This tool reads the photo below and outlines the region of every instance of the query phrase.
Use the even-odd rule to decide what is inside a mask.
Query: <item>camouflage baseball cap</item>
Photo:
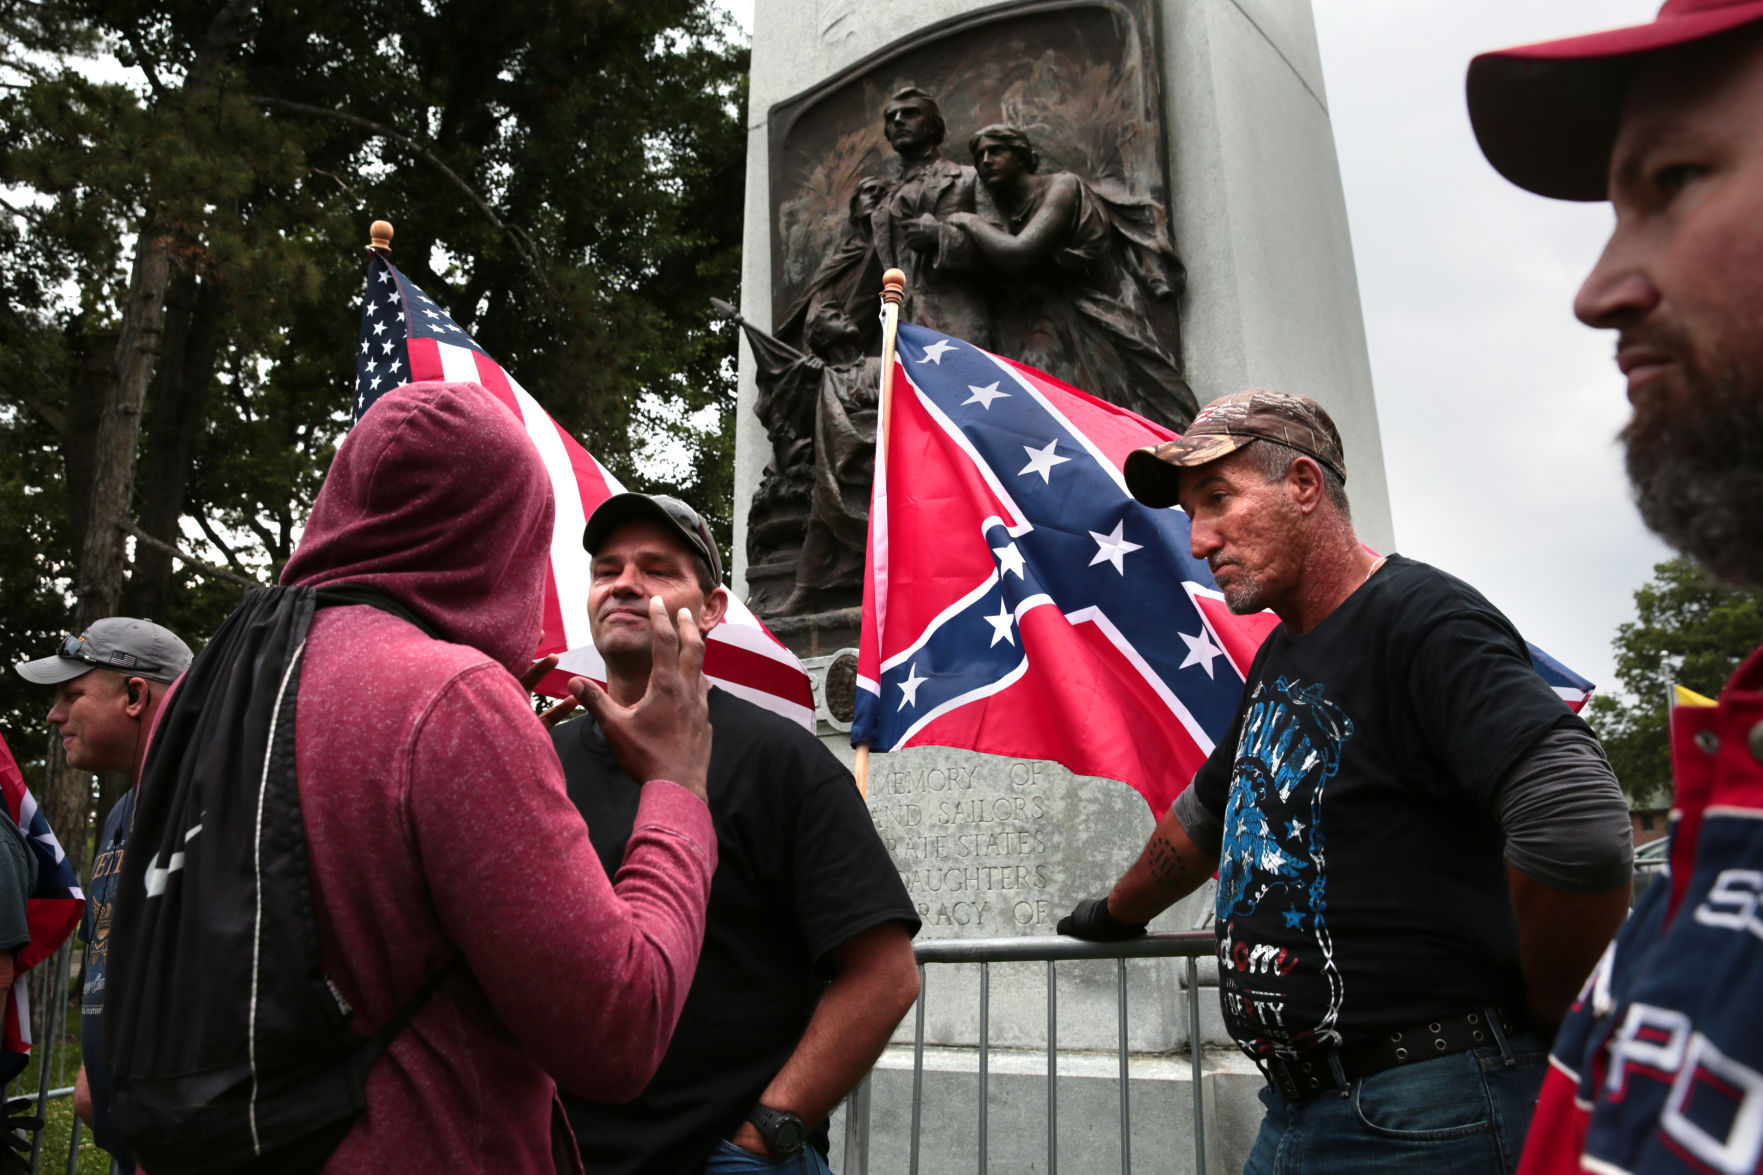
[[[1274,440],[1310,457],[1345,481],[1344,457],[1340,433],[1321,405],[1305,396],[1253,388],[1217,399],[1202,408],[1181,438],[1133,451],[1123,467],[1127,486],[1136,499],[1150,506],[1165,507],[1178,503],[1179,469],[1197,467],[1221,459],[1256,440]]]

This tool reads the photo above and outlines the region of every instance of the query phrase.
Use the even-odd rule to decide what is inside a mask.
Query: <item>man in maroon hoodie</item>
[[[368,1072],[366,1110],[324,1167],[325,1172],[450,1171],[513,1173],[579,1169],[554,1093],[558,1084],[586,1097],[622,1101],[640,1092],[664,1054],[696,967],[717,847],[705,796],[710,741],[698,633],[651,601],[655,670],[644,698],[626,708],[591,690],[584,700],[644,786],[624,868],[609,882],[564,784],[555,753],[514,674],[525,669],[538,639],[552,520],[552,491],[537,454],[515,417],[479,385],[430,383],[407,386],[378,401],[339,449],[282,583],[312,586],[364,585],[385,591],[442,635],[437,640],[377,606],[327,606],[314,615],[306,645],[296,711],[296,774],[305,819],[323,962],[366,1033],[387,1022],[432,975],[462,955],[463,961]]]

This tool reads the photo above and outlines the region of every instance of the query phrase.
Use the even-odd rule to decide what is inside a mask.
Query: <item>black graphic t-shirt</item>
[[[1541,735],[1557,725],[1580,723],[1532,668],[1525,643],[1511,623],[1472,587],[1426,564],[1392,555],[1384,566],[1316,628],[1299,637],[1276,628],[1257,654],[1234,725],[1193,780],[1197,800],[1223,820],[1216,912],[1222,1001],[1230,1033],[1250,1056],[1299,1054],[1321,1046],[1357,1044],[1381,1033],[1493,1005],[1523,1008],[1516,935],[1502,859],[1503,836],[1492,814],[1499,780]]]
[[[105,1040],[102,1030],[102,1014],[105,998],[111,913],[121,870],[125,840],[131,824],[136,791],[131,787],[113,806],[97,842],[80,934],[85,947],[85,980],[82,999],[81,1036],[82,1055],[94,1111],[93,1133],[100,1146],[109,1151],[123,1171],[134,1169],[131,1151],[111,1124],[112,1083],[105,1058]]]

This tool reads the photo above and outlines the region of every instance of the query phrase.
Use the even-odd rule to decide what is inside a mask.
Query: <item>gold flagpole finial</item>
[[[370,244],[366,247],[370,250],[389,253],[394,232],[394,228],[390,222],[383,220],[375,220],[370,227]]]
[[[896,268],[890,268],[882,276],[883,286],[881,297],[884,304],[899,306],[903,301],[904,294],[905,276],[901,270]]]

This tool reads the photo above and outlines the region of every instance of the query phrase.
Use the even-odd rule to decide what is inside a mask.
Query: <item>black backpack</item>
[[[141,777],[113,912],[103,1025],[114,1090],[111,1118],[145,1170],[161,1175],[318,1171],[364,1110],[367,1069],[458,964],[458,959],[435,975],[371,1038],[350,1030],[350,1007],[322,969],[295,766],[294,718],[304,643],[316,606],[371,603],[435,634],[420,618],[382,591],[353,585],[337,588],[269,587],[252,590],[192,663],[162,712]]]

